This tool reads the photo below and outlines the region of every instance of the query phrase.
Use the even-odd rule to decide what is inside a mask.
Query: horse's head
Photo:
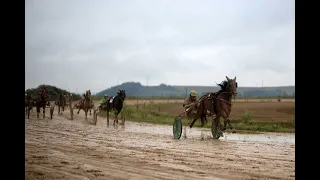
[[[86,98],[87,100],[91,98],[91,94],[90,90],[86,90],[85,96],[85,100]]]
[[[118,95],[121,101],[124,101],[126,97],[126,95],[125,90],[121,90],[119,89]]]
[[[236,77],[233,79],[229,79],[226,75],[227,83],[226,90],[229,92],[234,96],[238,95],[237,94],[237,89],[238,85],[236,81]]]

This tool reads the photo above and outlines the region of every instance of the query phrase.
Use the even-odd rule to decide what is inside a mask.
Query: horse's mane
[[[226,90],[228,83],[228,82],[224,80],[225,81],[223,81],[219,84],[216,85],[220,86],[221,90],[220,88],[219,92],[226,91]]]

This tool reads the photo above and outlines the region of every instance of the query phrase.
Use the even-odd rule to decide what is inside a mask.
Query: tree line
[[[220,90],[220,88],[216,86],[174,86],[163,84],[158,85],[160,86],[144,86],[137,82],[127,82],[117,86],[111,87],[95,94],[98,96],[102,96],[106,94],[109,96],[115,96],[118,89],[125,89],[127,96],[138,97],[145,97],[143,98],[154,97],[160,98],[169,97],[184,97],[188,96],[188,94],[192,89],[197,91],[200,96],[208,92],[216,92]],[[261,97],[265,98],[272,97],[295,97],[295,86],[285,86],[283,87],[262,87],[264,88],[256,87],[238,87],[237,91],[238,93],[237,97],[246,98],[256,98]]]
[[[48,99],[49,101],[53,101],[57,99],[59,94],[62,92],[63,94],[68,95],[72,92],[66,91],[68,90],[61,89],[57,87],[49,85],[40,85],[36,88],[34,88],[28,89],[24,92],[30,94],[33,99],[35,99],[37,97],[39,92],[44,88],[45,88],[47,93]],[[73,99],[74,100],[79,100],[81,99],[81,95],[74,93],[72,93]]]

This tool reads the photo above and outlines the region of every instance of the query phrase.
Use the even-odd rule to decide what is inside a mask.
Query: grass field
[[[236,100],[233,103],[232,111],[230,117],[230,119],[235,130],[257,132],[255,131],[276,132],[295,132],[295,103],[294,99],[281,99],[281,102],[278,102],[278,99],[248,99],[248,102],[244,99]],[[175,116],[176,116],[184,111],[182,106],[183,100],[179,99],[163,100],[165,99],[149,99],[145,100],[141,99],[137,100],[126,99],[124,107],[120,115],[122,120],[123,119],[140,122],[146,122],[172,125]],[[185,117],[182,122],[186,125],[188,121]],[[211,127],[210,120],[204,127]],[[106,117],[105,112],[101,112],[100,116]],[[196,126],[200,125],[200,121],[197,121]],[[113,117],[113,112],[110,116]]]

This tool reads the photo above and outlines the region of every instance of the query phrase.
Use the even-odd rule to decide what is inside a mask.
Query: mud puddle
[[[242,141],[263,142],[267,142],[288,143],[295,143],[295,133],[272,133],[250,134],[240,134],[234,133],[224,132],[224,137],[222,137],[218,140],[225,141]],[[148,123],[141,123],[127,121],[125,127],[118,128],[127,132],[131,132],[151,134],[155,134],[168,135],[173,136],[172,126],[164,125],[159,125]],[[189,127],[183,127],[181,139],[183,139],[186,135],[186,138],[194,139],[198,139],[202,137],[206,139],[212,138],[211,131],[209,128],[195,128],[190,129]]]

